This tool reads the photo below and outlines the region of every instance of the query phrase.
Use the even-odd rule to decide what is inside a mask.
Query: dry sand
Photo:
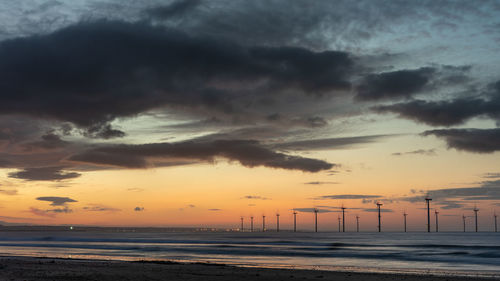
[[[367,273],[357,273],[309,270],[277,269],[247,268],[223,265],[201,264],[191,264],[164,262],[137,262],[115,261],[103,261],[21,257],[0,257],[0,281],[9,280],[47,280],[56,281],[60,280],[79,281],[89,280],[104,281],[131,280],[135,281],[152,280],[201,280],[205,281],[240,280],[248,281],[257,280],[348,280],[352,281],[357,280],[369,281],[388,280],[427,281],[436,280],[493,280],[468,277],[462,277],[395,274]]]

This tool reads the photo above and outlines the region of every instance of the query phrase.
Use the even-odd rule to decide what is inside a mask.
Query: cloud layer
[[[139,145],[117,145],[97,148],[78,154],[72,156],[69,160],[87,163],[132,168],[145,168],[152,164],[149,160],[153,159],[168,160],[194,160],[212,163],[219,157],[224,158],[230,161],[237,161],[242,165],[248,167],[254,167],[261,166],[293,170],[299,170],[307,172],[318,172],[324,170],[328,170],[336,166],[325,161],[297,156],[293,156],[273,151],[263,146],[256,141],[238,140],[219,140],[208,142],[191,142],[193,141],[174,143],[158,143]]]

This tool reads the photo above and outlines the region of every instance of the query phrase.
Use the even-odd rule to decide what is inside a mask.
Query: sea
[[[14,228],[7,231],[0,229],[0,256],[25,256],[106,260],[191,262],[196,263],[213,263],[249,267],[284,268],[364,272],[405,273],[494,277],[500,276],[500,233],[488,232],[469,233],[457,232],[441,232],[437,233],[417,232],[400,233],[392,232],[373,233],[361,232],[317,232],[238,232],[183,230],[165,230],[132,228],[122,229],[84,229],[72,228],[19,230]]]

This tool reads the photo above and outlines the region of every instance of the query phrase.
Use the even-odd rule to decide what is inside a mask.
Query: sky
[[[0,224],[19,224],[238,228],[242,216],[247,226],[252,215],[259,228],[263,214],[268,218],[268,228],[275,228],[275,214],[280,213],[281,229],[291,228],[296,209],[299,230],[313,230],[313,208],[319,209],[319,231],[336,230],[340,207],[345,205],[347,230],[355,230],[355,217],[359,215],[361,231],[376,231],[376,202],[382,202],[383,230],[402,231],[403,213],[408,213],[408,230],[425,231],[426,225],[425,197],[430,195],[432,212],[439,211],[440,230],[462,231],[462,216],[466,217],[468,231],[473,229],[473,208],[478,207],[480,231],[492,231],[494,211],[500,207],[500,1],[449,1],[211,0],[140,1],[124,0],[0,0]]]

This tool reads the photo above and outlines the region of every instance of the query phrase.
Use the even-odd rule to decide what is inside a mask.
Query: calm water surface
[[[286,233],[190,232],[142,232],[138,232],[60,231],[12,231],[0,232],[0,254],[7,255],[126,260],[169,260],[222,263],[246,266],[310,268],[327,269],[343,269],[364,271],[443,272],[456,272],[466,274],[500,274],[500,235],[496,233]]]

